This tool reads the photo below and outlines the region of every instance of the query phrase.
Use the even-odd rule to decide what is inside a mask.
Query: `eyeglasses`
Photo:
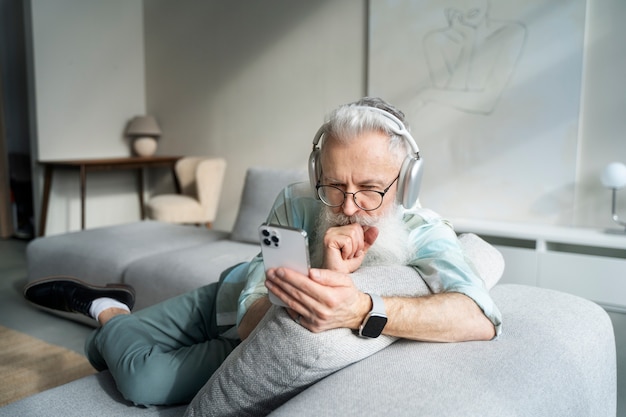
[[[346,192],[336,186],[328,185],[316,185],[317,194],[322,202],[326,205],[332,207],[338,207],[343,205],[348,194],[351,194],[354,202],[356,206],[365,211],[371,211],[379,208],[382,204],[385,195],[399,177],[399,174],[392,182],[391,184],[382,191],[368,190],[360,190],[354,193]]]

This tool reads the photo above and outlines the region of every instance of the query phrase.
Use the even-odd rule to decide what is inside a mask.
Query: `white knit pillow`
[[[396,338],[383,335],[374,339],[359,338],[350,329],[336,329],[319,333],[313,333],[295,323],[282,307],[272,307],[251,335],[236,348],[195,397],[187,410],[186,416],[261,416],[269,413],[305,389],[326,376],[373,354],[395,342]],[[385,296],[418,296],[430,294],[429,289],[414,268],[405,266],[376,266],[362,268],[351,275],[355,285],[364,292],[371,292]],[[499,252],[478,238],[472,238],[470,244],[475,265],[483,265],[483,258],[490,263],[498,259]],[[483,276],[489,287],[494,286],[502,272],[502,259],[500,255],[500,267],[484,266],[479,272],[487,271],[491,276]]]

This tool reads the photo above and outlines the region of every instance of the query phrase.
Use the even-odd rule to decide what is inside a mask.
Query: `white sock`
[[[116,308],[123,309],[129,312],[131,312],[127,305],[117,300],[110,298],[102,297],[104,298],[98,298],[92,301],[89,311],[91,317],[97,320],[99,315],[105,310],[111,308]]]

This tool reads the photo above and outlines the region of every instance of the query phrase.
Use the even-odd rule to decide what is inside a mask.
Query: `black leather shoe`
[[[90,316],[89,311],[92,301],[98,298],[107,297],[117,300],[128,306],[132,310],[135,300],[135,291],[131,286],[123,284],[109,284],[103,287],[89,284],[73,277],[61,276],[55,276],[40,279],[27,284],[24,289],[24,296],[29,302],[45,308],[67,312],[75,312]]]

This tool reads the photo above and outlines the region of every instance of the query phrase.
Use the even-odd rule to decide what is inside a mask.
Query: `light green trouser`
[[[109,369],[122,395],[134,404],[150,405],[176,404],[189,402],[240,341],[220,337],[222,333],[232,326],[220,327],[216,325],[215,304],[218,284],[214,283],[171,299],[129,315],[120,315],[113,318],[104,326],[94,331],[85,343],[85,352],[93,366],[99,370]]]

